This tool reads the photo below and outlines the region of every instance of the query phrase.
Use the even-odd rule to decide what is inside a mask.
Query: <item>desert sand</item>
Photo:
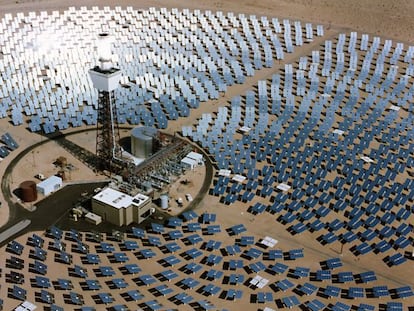
[[[324,25],[328,36],[344,31],[354,31],[371,34],[409,44],[414,42],[414,2],[409,0],[403,1],[355,1],[324,0],[258,1],[175,1],[126,1],[122,0],[115,3],[108,1],[75,1],[70,2],[70,6],[132,6],[136,8],[161,7],[172,8],[185,8],[251,14],[305,21]],[[320,245],[312,234],[305,232],[299,238],[293,237],[282,226],[266,213],[258,216],[253,216],[246,212],[246,204],[239,203],[226,207],[218,201],[217,197],[207,196],[195,210],[200,215],[205,212],[218,214],[217,223],[221,225],[222,232],[212,237],[203,235],[204,242],[211,239],[218,240],[227,246],[235,243],[236,237],[227,235],[225,229],[237,224],[244,224],[247,229],[246,235],[252,235],[257,242],[266,236],[271,236],[279,241],[275,248],[285,250],[304,249],[306,256],[302,259],[285,263],[291,268],[303,266],[315,271],[319,269],[321,261],[339,256],[344,265],[339,271],[351,271],[355,274],[370,270],[375,270],[378,280],[363,287],[368,288],[378,285],[386,285],[392,289],[406,284],[413,287],[414,271],[410,264],[388,269],[378,256],[355,256],[346,249],[341,251],[339,243],[324,248]],[[30,179],[40,171],[46,175],[54,174],[56,169],[51,163],[59,156],[64,156],[79,169],[72,172],[70,181],[105,179],[86,167],[78,160],[53,142],[46,141],[22,157],[11,175],[10,188],[15,189],[23,180]],[[254,85],[259,80],[268,78],[282,66],[309,51],[299,49],[280,64],[276,64],[273,68],[260,70],[244,84],[230,87],[220,100],[191,113],[190,118],[169,123],[168,132],[173,133],[180,130],[183,124],[193,124],[202,113],[212,111],[236,94],[240,94]],[[8,13],[15,14],[19,12],[65,10],[69,3],[61,1],[8,1],[0,0],[0,16]],[[266,305],[250,303],[250,292],[258,293],[241,284],[235,289],[241,289],[246,292],[242,299],[235,302],[215,296],[204,297],[220,309],[262,310]],[[20,145],[18,152],[46,139],[40,135],[31,133],[23,127],[14,127],[6,120],[0,120],[1,132],[10,132]],[[74,291],[82,293],[81,281],[78,277],[68,276],[68,266],[56,264],[53,250],[49,254],[45,262],[49,267],[47,276],[54,280],[58,277],[71,279],[75,286]],[[115,274],[112,278],[121,277],[130,285],[136,284],[135,276],[123,275],[120,270],[122,264],[111,261],[111,257],[105,254],[99,254],[102,266],[108,265],[113,267]],[[156,275],[162,268],[152,260],[135,259],[136,253],[128,252],[129,262],[136,262],[146,274]],[[171,295],[155,297],[150,290],[152,288],[137,284],[136,288],[146,297],[142,301],[155,299],[165,306],[172,307],[176,305],[168,299]],[[104,288],[121,304],[126,304],[132,311],[138,308],[136,302],[127,302],[121,294],[122,290],[111,290],[107,283],[111,278],[99,279]],[[69,138],[93,152],[94,146],[93,131]],[[11,285],[4,283],[0,289],[0,296],[5,302],[4,310],[9,310],[18,305],[18,300],[7,298],[7,290]],[[35,294],[41,290],[27,286],[35,274],[27,272],[25,282],[29,300],[35,303]],[[97,310],[107,309],[104,305],[97,302],[89,292],[84,292],[85,306],[96,306]],[[200,280],[204,284],[210,283],[199,274],[189,275],[177,269],[181,264],[174,268],[178,275],[177,280],[190,276]],[[377,306],[391,299],[357,299],[349,302],[354,305],[367,301]],[[4,225],[7,221],[9,213],[7,206],[1,206],[0,211],[0,225]],[[51,291],[55,293],[56,305],[66,305],[61,290],[53,291],[53,285]],[[84,265],[87,269],[90,279],[96,279],[96,266]],[[13,157],[8,157],[0,163],[1,176]],[[29,251],[30,247],[26,246],[21,258],[26,258],[26,267],[31,261]],[[156,253],[156,261],[167,256],[159,248],[151,247]],[[73,253],[73,262],[82,265],[82,254]],[[15,239],[22,244],[26,245],[31,233]],[[96,243],[86,241],[84,234],[83,241],[90,246],[91,253],[96,253]],[[4,263],[11,254],[1,251],[0,262]],[[194,310],[190,306],[181,305],[174,307],[179,310]],[[193,248],[180,240],[178,243],[184,250]],[[53,241],[41,232],[35,232],[45,239],[47,243]],[[201,300],[204,296],[194,291],[188,292]],[[181,290],[172,281],[170,285],[178,294]],[[227,284],[216,284],[226,290],[234,287]],[[241,273],[248,278],[253,275],[242,269]],[[272,282],[280,280],[281,276],[270,276]],[[279,292],[273,295],[277,299],[283,298],[283,293]],[[414,302],[409,298],[404,306],[413,306]],[[112,242],[118,251],[123,251],[120,244]],[[73,242],[66,241],[69,252]],[[201,180],[198,175],[193,177],[194,182]],[[297,284],[303,284],[306,280],[298,279]],[[66,306],[64,310],[72,310],[74,306]],[[9,269],[4,267],[2,278]],[[304,296],[300,302],[311,300]],[[138,241],[141,249],[145,241]],[[335,284],[341,287],[347,288],[346,284]],[[276,309],[274,303],[268,306]]]

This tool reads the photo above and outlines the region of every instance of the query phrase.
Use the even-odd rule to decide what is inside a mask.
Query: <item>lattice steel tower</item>
[[[89,70],[89,73],[94,86],[98,91],[97,123],[96,146],[97,166],[98,170],[108,170],[112,172],[115,166],[121,162],[122,152],[119,143],[120,136],[117,116],[114,91],[118,87],[121,76],[121,72],[119,68],[114,68],[112,63],[111,42],[110,37],[106,34],[99,34],[98,47],[99,65]]]

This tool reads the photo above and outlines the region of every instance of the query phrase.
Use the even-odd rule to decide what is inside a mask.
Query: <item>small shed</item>
[[[61,178],[57,176],[52,176],[37,184],[36,189],[37,187],[37,191],[45,196],[49,195],[49,194],[58,190],[62,187],[62,178]]]

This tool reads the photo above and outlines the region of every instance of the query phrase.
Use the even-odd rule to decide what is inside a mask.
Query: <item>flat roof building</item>
[[[188,153],[186,157],[191,158],[189,159],[194,159],[198,164],[202,164],[203,162],[203,155],[199,153],[192,151]]]
[[[181,161],[181,165],[185,168],[193,169],[197,166],[198,162],[195,160],[188,157],[184,157]]]
[[[58,190],[62,187],[62,178],[53,175],[46,179],[36,185],[37,191],[44,195],[45,196],[49,195],[49,194]]]
[[[181,161],[181,165],[186,168],[194,169],[196,166],[203,165],[204,161],[203,159],[203,155],[199,153],[195,152],[191,151],[193,152],[189,152]]]
[[[92,197],[92,212],[102,217],[103,220],[119,226],[128,225],[132,223],[140,223],[150,216],[151,212],[151,199],[147,196],[143,194],[138,194],[134,197],[114,189],[110,188],[106,188]]]

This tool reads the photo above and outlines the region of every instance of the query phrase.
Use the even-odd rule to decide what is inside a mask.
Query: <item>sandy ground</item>
[[[414,13],[414,2],[409,0],[404,1],[334,0],[247,1],[204,1],[170,0],[144,1],[118,1],[116,5],[146,8],[152,6],[160,7],[220,10],[295,19],[324,24],[329,34],[334,34],[343,29],[349,29],[393,39],[400,42],[414,42],[414,21],[412,17]],[[355,284],[368,288],[377,285],[386,285],[391,288],[407,285],[413,286],[414,272],[408,265],[387,269],[378,256],[354,256],[346,249],[340,255],[340,245],[335,243],[328,247],[322,247],[311,233],[304,233],[298,238],[293,237],[277,222],[266,214],[254,217],[247,213],[244,205],[226,207],[219,203],[216,197],[207,196],[195,210],[199,214],[205,211],[219,214],[218,222],[223,229],[242,222],[248,229],[247,235],[253,235],[256,241],[269,234],[279,241],[277,248],[284,249],[305,248],[305,258],[286,264],[292,268],[299,266],[309,267],[313,272],[320,268],[319,262],[328,258],[340,256],[345,266],[337,271],[352,271],[356,273],[369,270],[377,271],[378,281],[365,285]],[[65,156],[77,169],[71,172],[69,181],[88,180],[105,177],[98,176],[67,152],[52,142],[47,142],[22,157],[18,166],[11,176],[10,182],[12,190],[25,180],[34,180],[34,175],[40,171],[48,176],[57,172],[52,162],[59,156]],[[173,132],[179,130],[183,124],[192,124],[201,113],[214,110],[218,105],[234,95],[242,93],[258,80],[268,77],[279,68],[277,64],[274,68],[260,71],[243,85],[230,87],[224,97],[197,111],[192,112],[190,118],[176,122],[171,122],[168,131]],[[49,10],[64,10],[68,2],[58,1],[8,1],[0,0],[0,14]],[[6,120],[0,120],[0,132],[11,132],[19,144],[19,149],[15,151],[0,164],[1,175],[14,156],[29,146],[46,139],[39,135],[31,133],[22,127],[14,127]],[[67,266],[55,263],[53,251],[49,251],[46,261],[49,267],[48,276],[55,279],[59,277],[72,279],[75,286],[74,291],[82,292],[79,278],[68,276]],[[122,275],[119,269],[121,265],[112,263],[106,254],[101,254],[102,265],[111,265],[116,273],[114,277],[123,277],[129,285],[134,284],[134,277]],[[146,273],[154,275],[164,268],[150,260],[138,260],[138,264]],[[144,302],[154,298],[165,305],[174,305],[165,297],[154,297],[149,288],[144,286],[137,287],[145,296]],[[91,133],[72,138],[76,142],[93,151],[94,139]],[[75,1],[70,2],[71,6],[114,5],[109,1]],[[136,302],[129,304],[122,298],[120,290],[110,291],[105,282],[110,279],[106,278],[101,280],[103,287],[112,293],[116,300],[129,306],[136,306]],[[212,297],[206,298],[220,307],[234,310],[235,306],[234,302]],[[236,238],[230,236],[224,231],[213,238],[222,241],[223,245],[232,245]],[[250,295],[245,295],[237,304],[237,308],[251,311]],[[8,210],[4,205],[0,210],[0,226],[7,222]],[[54,291],[57,305],[64,305],[62,291]],[[96,305],[92,294],[85,293],[85,305]],[[22,258],[26,258],[26,268],[32,260],[29,253],[30,246],[25,248]],[[6,303],[4,310],[9,310],[17,305],[17,300],[9,299]],[[87,271],[91,279],[96,279],[95,266],[88,266]],[[27,296],[33,298],[40,289],[31,287]],[[82,264],[81,255],[73,252],[74,262]],[[11,255],[1,251],[0,262],[4,262]],[[23,245],[27,244],[28,234],[17,239]],[[200,280],[205,284],[210,282],[201,278],[201,272],[191,276]],[[7,297],[7,286],[1,286],[1,297]],[[30,278],[34,277],[34,273],[26,273],[26,285],[30,283]],[[183,250],[191,248],[180,239],[179,244]],[[157,248],[153,247],[159,258],[167,257]],[[95,244],[82,239],[95,253]],[[369,301],[377,306],[386,300]],[[178,310],[189,310],[193,308],[181,305]],[[184,272],[179,271],[179,280],[187,276]],[[277,276],[270,276],[272,282],[282,279]],[[48,242],[52,241],[45,237],[43,232],[37,232]],[[135,257],[132,252],[127,254],[133,262]],[[65,241],[69,251],[73,242]],[[247,278],[253,276],[244,270],[242,272]],[[194,292],[195,296],[200,299],[206,297]],[[224,289],[228,289],[232,286],[218,284]],[[283,296],[280,292],[273,296],[279,298]],[[204,242],[213,237],[203,236]],[[241,289],[249,292],[246,287],[239,285]],[[407,305],[413,305],[413,301],[406,301]],[[115,242],[117,251],[122,249]],[[358,304],[359,299],[349,303]],[[289,56],[295,60],[297,54]],[[303,301],[309,300],[308,297],[302,297]],[[303,49],[296,53],[306,53]],[[304,283],[300,278],[296,283]],[[337,285],[345,288],[347,284]],[[256,310],[264,306],[258,305]],[[193,180],[199,180],[196,175]]]

